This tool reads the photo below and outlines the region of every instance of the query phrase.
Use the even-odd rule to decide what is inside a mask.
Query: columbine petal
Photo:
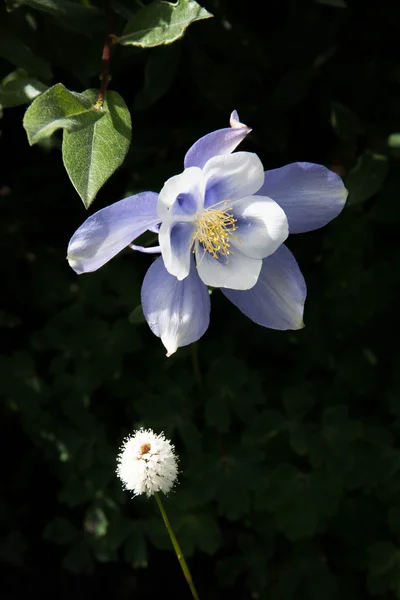
[[[232,214],[236,221],[236,225],[237,229],[231,239],[231,244],[236,248],[246,255],[253,258],[264,258],[274,253],[281,244],[285,241],[288,236],[288,224],[286,216],[282,208],[270,198],[257,195],[243,198],[232,205]]]
[[[204,178],[202,170],[196,167],[186,169],[181,173],[168,179],[164,185],[159,195],[157,209],[159,216],[159,220],[163,221],[168,220],[190,221],[198,211],[202,209],[204,204],[204,195],[205,187]]]
[[[240,122],[237,112],[233,110],[230,120],[231,127],[212,132],[204,136],[192,145],[186,154],[184,161],[184,167],[186,168],[194,166],[202,168],[210,158],[220,155],[229,154],[233,152],[238,145],[252,130]]]
[[[170,223],[166,222],[161,225],[159,233],[159,241],[164,262],[165,267],[170,274],[175,276],[179,280],[184,279],[188,274],[190,269],[191,255],[191,248],[194,231],[194,227],[193,223]]]
[[[325,167],[317,164],[302,162],[304,163],[293,163],[277,169],[266,171],[263,185],[257,194],[268,196],[274,199],[284,210],[288,219],[290,233],[300,233],[317,229],[325,225],[339,214],[344,206],[348,193],[340,177]]]
[[[259,190],[264,180],[264,171],[262,163],[256,154],[247,152],[238,152],[233,154],[214,157],[209,160],[203,169],[204,177],[206,181],[206,192],[205,207],[208,208],[220,202],[228,200],[233,201],[254,194]]]
[[[236,110],[235,110],[231,113],[230,118],[230,124],[231,128],[243,128],[248,129],[248,127],[244,124],[240,122],[239,116]]]
[[[145,192],[126,198],[107,207],[97,212],[88,218],[74,234],[69,242],[67,258],[70,265],[78,274],[95,271],[106,263],[136,238],[149,228],[157,224],[160,220],[157,213],[157,194],[152,192]]]
[[[228,287],[232,289],[243,290],[248,290],[256,284],[262,265],[262,260],[248,257],[235,249],[228,257],[222,256],[218,259],[213,257],[210,253],[204,251],[201,244],[197,243],[195,251],[198,272],[200,277],[205,284],[214,287]]]
[[[156,336],[160,337],[167,350],[167,356],[172,355],[178,348],[196,341],[205,333],[209,324],[210,300],[207,288],[202,282],[199,277],[192,257],[190,273],[183,281],[179,281],[165,269],[162,257],[159,257],[150,267],[144,279],[142,289],[142,306],[145,317],[151,329]]]
[[[230,289],[221,290],[229,300],[234,304],[249,318],[257,324],[273,329],[283,330],[292,329],[299,329],[303,327],[303,313],[306,294],[306,285],[303,276],[293,255],[286,246],[282,245],[275,253],[263,260],[263,266],[256,285],[248,291],[238,291]]]

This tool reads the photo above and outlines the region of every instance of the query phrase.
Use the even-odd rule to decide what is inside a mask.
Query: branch
[[[103,108],[105,97],[110,79],[110,70],[111,48],[115,35],[112,33],[114,28],[112,14],[109,3],[109,0],[105,0],[104,8],[106,20],[106,27],[107,31],[102,56],[102,64],[100,77],[101,81],[101,85],[97,101],[94,107],[99,110]]]

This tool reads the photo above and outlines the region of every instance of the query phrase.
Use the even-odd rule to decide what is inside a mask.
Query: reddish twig
[[[95,105],[96,109],[100,110],[103,108],[105,97],[110,79],[110,70],[111,48],[115,36],[113,33],[113,23],[112,12],[109,5],[109,0],[105,0],[104,10],[105,10],[106,23],[107,31],[102,56],[102,65],[100,78],[101,80],[101,85],[97,101]]]

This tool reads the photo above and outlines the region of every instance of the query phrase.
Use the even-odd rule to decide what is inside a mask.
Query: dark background
[[[390,2],[348,2],[345,8],[333,0],[266,0],[262,3],[235,0],[203,1],[216,18],[193,24],[181,42],[152,50],[117,47],[112,57],[110,89],[120,92],[132,112],[132,145],[125,163],[101,190],[90,212],[140,190],[159,190],[167,178],[181,171],[186,150],[199,136],[226,125],[233,108],[254,131],[240,148],[258,153],[267,170],[296,160],[322,163],[344,176],[351,195],[343,213],[324,229],[288,239],[308,283],[304,331],[280,332],[263,329],[250,322],[216,290],[212,295],[212,325],[200,342],[166,359],[164,347],[139,318],[140,284],[152,257],[126,251],[96,273],[77,277],[65,261],[67,242],[87,214],[62,165],[59,134],[31,149],[22,126],[25,106],[4,109],[1,128],[0,198],[1,322],[0,388],[4,402],[1,411],[0,596],[5,599],[30,594],[63,599],[107,596],[124,599],[170,596],[190,598],[153,499],[130,499],[115,476],[116,455],[123,436],[142,425],[167,434],[180,454],[180,484],[165,502],[202,599],[355,600],[369,597],[400,598],[400,450],[399,251],[400,185],[398,134],[400,130],[400,66],[398,12]],[[77,33],[68,23],[23,5],[10,13],[0,12],[1,23],[47,64],[53,76],[39,77],[47,86],[59,82],[77,92],[98,85],[104,30]],[[135,2],[114,0],[116,32],[123,30],[123,15]],[[1,44],[0,75],[4,77],[21,63],[9,59]],[[26,14],[35,20],[36,30],[26,26]]]

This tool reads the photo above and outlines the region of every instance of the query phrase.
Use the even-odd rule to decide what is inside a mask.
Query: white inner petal
[[[159,233],[159,241],[164,262],[165,267],[170,274],[175,276],[178,280],[182,280],[189,274],[190,266],[190,258],[194,229],[193,223],[184,222],[182,223],[171,223],[167,221],[161,225]]]
[[[222,287],[239,290],[244,290],[252,288],[257,282],[262,265],[262,260],[249,257],[245,255],[238,250],[226,257],[224,256],[218,259],[214,257],[203,249],[202,245],[197,242],[195,246],[195,251],[198,273],[202,281],[207,285],[214,287]]]
[[[228,200],[233,201],[256,193],[260,188],[264,181],[264,172],[262,163],[256,154],[245,152],[238,152],[233,154],[213,157],[206,164],[203,169],[204,175],[206,182],[206,193],[205,206],[209,207],[221,201]]]
[[[264,258],[274,253],[281,244],[285,241],[288,236],[288,222],[284,211],[275,201],[270,198],[263,196],[251,196],[240,199],[232,204],[232,209],[233,215],[236,220],[236,230],[231,242],[232,246],[246,255],[253,258]]]
[[[169,179],[164,185],[158,197],[157,211],[161,221],[174,221],[187,222],[193,220],[194,216],[197,212],[201,211],[204,205],[205,187],[205,182],[203,173],[201,169],[197,167],[189,167],[180,174]]]

